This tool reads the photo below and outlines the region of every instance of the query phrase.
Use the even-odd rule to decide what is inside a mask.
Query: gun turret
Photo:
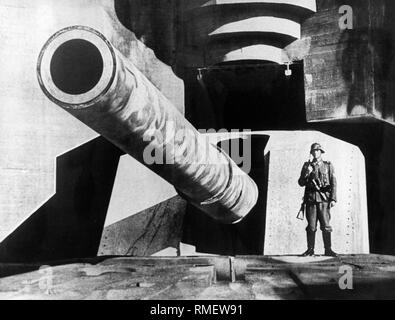
[[[257,202],[258,190],[253,180],[245,173],[222,151],[208,142],[206,137],[198,132],[157,88],[131,63],[121,55],[100,32],[84,26],[72,26],[59,31],[48,40],[41,51],[38,61],[37,70],[39,84],[48,98],[156,173],[170,183],[193,204],[212,217],[224,223],[236,223],[248,214]]]

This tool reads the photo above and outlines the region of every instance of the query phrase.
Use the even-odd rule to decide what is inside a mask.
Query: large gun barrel
[[[193,204],[215,219],[225,223],[236,223],[248,214],[257,202],[258,190],[253,180],[245,173],[220,149],[209,143],[206,137],[198,132],[157,88],[131,63],[122,56],[101,33],[88,27],[80,26],[72,26],[59,31],[47,41],[40,53],[37,68],[39,84],[48,98],[156,173],[170,183]]]

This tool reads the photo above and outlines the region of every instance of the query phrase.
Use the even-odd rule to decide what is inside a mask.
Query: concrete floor
[[[230,258],[221,256],[161,258],[153,257],[140,258],[124,257],[104,257],[55,263],[50,267],[40,265],[0,264],[0,299],[40,299],[48,300],[57,299],[61,300],[90,299],[111,300],[116,299],[173,300],[194,299],[205,300],[258,300],[341,299],[395,299],[395,257],[374,255],[350,255],[333,258],[318,256],[311,258],[303,258],[295,256],[251,256]],[[339,283],[347,285],[353,289],[341,290]]]

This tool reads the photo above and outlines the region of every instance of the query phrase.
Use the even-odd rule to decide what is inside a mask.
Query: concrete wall
[[[152,0],[116,0],[114,3],[117,15],[123,25],[134,33],[138,39],[148,47],[152,49],[160,60],[168,65],[173,66],[175,65],[178,53],[179,40],[178,5],[179,0],[168,0],[164,1]]]
[[[316,7],[315,0],[299,1],[269,1],[265,0],[245,1],[232,0],[226,1],[214,1],[192,0],[190,1],[181,1],[179,7],[179,32],[181,32],[178,59],[178,64],[190,67],[194,66],[198,67],[209,66],[219,63],[246,60],[252,60],[271,61],[275,63],[284,63],[283,47],[300,38],[300,23],[315,11]]]
[[[394,24],[392,18],[395,12],[394,2],[389,0],[368,1],[349,0],[340,2],[335,0],[317,0],[317,13],[303,23],[302,28],[302,39],[291,44],[285,50],[291,60],[304,60],[306,96],[306,113],[308,121],[319,121],[375,118],[394,123],[393,91],[394,85]],[[339,13],[339,8],[346,4],[351,10],[352,29],[342,29],[339,25],[340,18],[345,14]]]
[[[112,190],[112,195],[110,200],[98,251],[98,255],[125,255],[144,256],[153,254],[168,248],[173,248],[166,255],[177,255],[178,244],[181,238],[181,230],[183,218],[185,212],[186,202],[179,197],[174,187],[147,168],[128,155],[121,157]]]
[[[73,230],[62,229],[61,222],[51,223],[60,219],[57,215],[60,211],[69,210],[76,212],[75,205],[83,211],[73,217],[74,223],[68,226],[74,228],[94,219],[94,206],[89,206],[88,198],[84,199],[85,189],[78,191],[77,182],[86,181],[81,184],[91,188],[100,180],[89,182],[101,175],[91,168],[99,168],[109,174],[109,178],[101,181],[110,185],[110,192],[101,193],[97,185],[96,196],[103,200],[101,207],[105,212],[110,202],[112,184],[117,171],[117,186],[120,180],[125,179],[122,183],[125,188],[132,179],[142,180],[140,175],[144,176],[148,184],[161,186],[157,176],[146,176],[139,166],[132,172],[126,170],[122,159],[118,170],[116,165],[120,155],[116,148],[107,147],[98,153],[97,144],[87,146],[97,134],[60,109],[47,99],[40,89],[36,77],[36,64],[39,53],[46,40],[54,33],[63,27],[79,24],[86,25],[101,31],[124,56],[129,59],[168,97],[182,113],[184,109],[183,81],[175,76],[171,68],[159,60],[153,51],[136,38],[134,34],[119,22],[113,0],[75,0],[61,1],[39,0],[35,1],[21,0],[3,0],[0,4],[0,72],[0,149],[2,156],[0,160],[0,242],[24,224],[23,240],[32,243],[34,237],[27,231],[30,217],[51,202],[42,224],[53,227],[54,237],[58,230],[67,239],[72,238]],[[152,205],[150,198],[154,194],[135,187],[132,191],[140,201],[135,210],[144,210]],[[60,166],[66,172],[58,172],[58,176],[65,177],[67,181],[56,181],[55,175],[57,159],[64,155],[69,159],[69,150],[72,154],[75,149],[78,156],[72,161]],[[67,192],[68,196],[73,198],[60,200],[56,192],[65,183],[70,187]],[[110,165],[101,152],[108,152],[114,156]],[[171,193],[170,198],[175,195],[175,190],[170,187],[163,192]],[[44,227],[39,238],[44,239],[48,231]],[[80,150],[87,162],[82,163]],[[19,237],[12,242],[22,243]],[[134,206],[129,201],[124,206]],[[74,207],[67,207],[76,200]],[[87,232],[81,227],[79,233]],[[87,219],[88,210],[91,218]],[[64,214],[62,220],[69,215]]]

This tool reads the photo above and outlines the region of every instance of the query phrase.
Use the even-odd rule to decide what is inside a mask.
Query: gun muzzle
[[[222,151],[208,142],[207,138],[196,130],[171,103],[134,65],[126,60],[110,43],[104,36],[94,29],[82,26],[72,26],[59,31],[47,41],[40,53],[37,66],[38,81],[44,93],[55,103],[172,184],[193,204],[213,218],[224,223],[236,223],[248,214],[257,202],[258,190],[253,180],[245,173]]]

